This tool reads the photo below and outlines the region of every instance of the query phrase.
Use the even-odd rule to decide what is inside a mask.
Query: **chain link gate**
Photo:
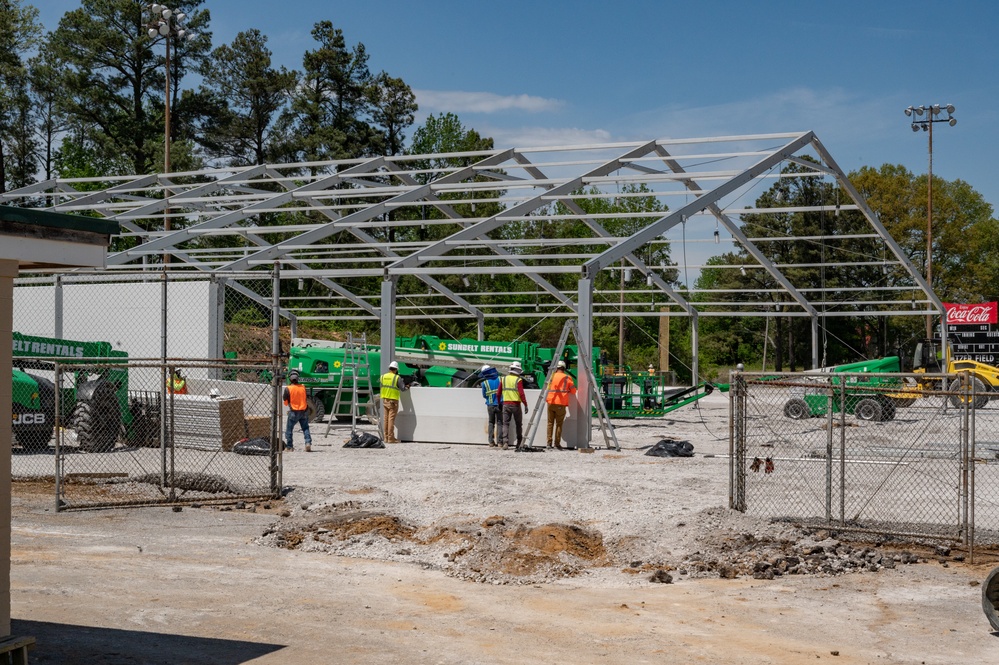
[[[999,544],[999,404],[963,375],[807,373],[770,374],[733,373],[731,397],[731,430],[730,507],[771,518],[880,534],[944,539],[968,544]],[[961,389],[944,390],[957,379]]]
[[[156,362],[124,359],[120,362],[52,364],[53,418],[44,434],[18,440],[12,459],[12,478],[22,481],[55,479],[57,510],[134,505],[204,503],[280,497],[280,391],[273,364],[258,364],[185,361]]]

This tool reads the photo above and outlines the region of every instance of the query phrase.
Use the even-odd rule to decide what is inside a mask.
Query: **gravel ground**
[[[832,658],[838,663],[893,663],[945,665],[999,660],[999,633],[993,635],[982,612],[980,583],[997,560],[987,552],[972,566],[961,551],[890,543],[856,543],[829,529],[807,532],[728,510],[728,400],[716,394],[661,420],[616,422],[621,451],[518,453],[470,445],[400,444],[381,449],[345,449],[346,429],[316,439],[313,453],[295,452],[284,457],[285,499],[237,505],[54,513],[42,487],[13,498],[12,602],[15,633],[38,637],[33,663],[430,663],[744,663],[748,665],[787,665]],[[692,442],[693,458],[652,458],[643,451],[665,436]]]

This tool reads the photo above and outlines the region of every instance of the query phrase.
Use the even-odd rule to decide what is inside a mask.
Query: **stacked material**
[[[246,436],[242,399],[224,396],[214,398],[202,395],[173,395],[174,431],[173,440],[175,446],[180,447],[216,451],[231,451],[234,444]]]

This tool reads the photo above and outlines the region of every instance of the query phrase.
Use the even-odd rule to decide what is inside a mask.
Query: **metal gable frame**
[[[192,172],[81,179],[52,179],[0,195],[0,202],[95,214],[117,221],[140,244],[108,256],[109,270],[162,269],[165,254],[179,259],[167,268],[225,276],[228,272],[265,269],[280,263],[282,278],[315,280],[323,299],[285,298],[281,306],[302,319],[475,319],[481,336],[484,318],[578,316],[584,325],[599,316],[806,316],[814,319],[860,313],[882,316],[940,314],[942,304],[812,132],[551,146],[429,155],[405,155],[322,162],[206,169]],[[850,201],[839,209],[859,210],[872,233],[845,235],[828,228],[825,236],[787,236],[786,241],[819,243],[830,248],[829,270],[883,263],[892,281],[861,292],[839,290],[833,300],[828,293],[794,283],[795,267],[771,262],[761,247],[775,238],[758,238],[742,229],[739,212],[761,215],[829,211],[820,205],[765,209],[739,205],[744,197],[756,198],[772,181],[789,178],[823,178],[843,189]],[[774,310],[775,294],[747,288],[729,301],[696,291],[688,277],[684,286],[671,281],[666,273],[695,273],[705,268],[762,270],[785,296],[783,311]],[[753,263],[729,267],[685,260],[686,253],[706,241],[707,224],[723,232],[733,248],[743,248]],[[622,203],[635,196],[651,196],[666,206],[666,213],[592,213],[585,199]],[[643,287],[597,287],[597,275],[632,269],[645,277]],[[880,248],[862,256],[839,255],[833,247],[847,240]],[[583,238],[545,237],[545,228],[577,222]],[[670,264],[652,265],[644,256],[661,243],[671,243]],[[527,287],[495,288],[494,276],[523,275]],[[628,218],[639,229],[617,238],[611,230],[613,219]],[[170,232],[161,231],[166,215],[196,220]],[[804,168],[802,173],[781,174],[780,167],[792,163]],[[646,193],[628,193],[637,185],[648,187]]]

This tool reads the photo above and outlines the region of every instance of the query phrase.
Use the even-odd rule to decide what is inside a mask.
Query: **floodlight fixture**
[[[914,119],[911,124],[912,131],[916,132],[920,129],[928,133],[927,221],[926,226],[925,272],[927,285],[932,289],[932,192],[933,176],[932,172],[933,158],[933,123],[944,122],[953,127],[957,124],[957,120],[953,116],[955,105],[949,104],[942,104],[921,105],[917,107],[911,106],[903,110],[906,116],[910,116],[914,110],[916,116],[922,116],[925,110],[927,118],[923,119]],[[926,319],[926,337],[933,337],[933,331],[932,316],[928,315]],[[942,111],[946,111],[946,117],[939,117]]]

